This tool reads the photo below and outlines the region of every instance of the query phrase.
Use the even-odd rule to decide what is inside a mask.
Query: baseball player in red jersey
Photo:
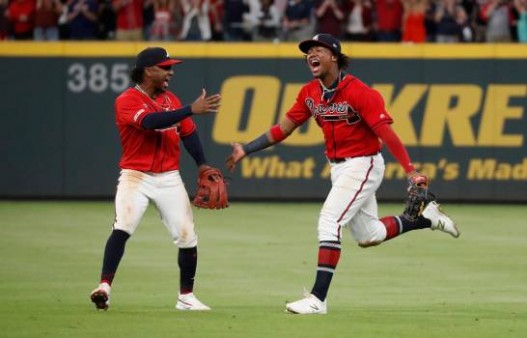
[[[325,142],[325,154],[331,165],[331,177],[332,187],[319,215],[318,226],[319,245],[316,278],[313,288],[303,299],[285,305],[289,313],[304,314],[325,314],[327,310],[326,298],[332,278],[340,257],[342,230],[347,227],[360,247],[374,246],[411,230],[428,228],[441,230],[457,238],[460,234],[454,222],[441,211],[436,201],[429,201],[420,217],[413,222],[402,215],[379,218],[375,194],[382,181],[385,167],[383,158],[380,152],[384,144],[401,165],[412,182],[427,184],[427,178],[416,171],[403,144],[390,126],[394,122],[385,108],[381,95],[355,77],[344,72],[348,64],[348,57],[342,53],[339,41],[329,34],[320,34],[300,43],[299,48],[306,56],[306,62],[315,79],[301,88],[295,103],[282,120],[267,132],[245,145],[234,143],[232,153],[226,160],[227,167],[232,171],[237,163],[249,154],[266,148],[283,140],[310,118],[314,118],[323,131]]]
[[[221,98],[219,94],[206,97],[205,91],[190,105],[183,106],[177,96],[168,90],[168,84],[174,73],[171,67],[182,62],[171,58],[163,48],[156,47],[145,49],[137,55],[131,78],[136,85],[124,91],[115,101],[115,114],[121,142],[122,152],[120,163],[121,169],[115,199],[116,218],[105,248],[100,284],[89,296],[97,309],[108,309],[112,282],[124,252],[126,242],[136,229],[151,200],[155,204],[163,223],[169,232],[174,244],[179,248],[178,263],[180,270],[180,288],[176,309],[183,310],[211,310],[198,300],[193,292],[194,280],[197,264],[197,237],[189,198],[179,172],[180,140],[195,161],[200,171],[210,168],[206,163],[205,157],[192,115],[199,115],[218,112]]]

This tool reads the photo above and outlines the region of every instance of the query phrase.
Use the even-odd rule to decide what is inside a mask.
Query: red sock
[[[400,234],[400,226],[398,221],[397,223],[397,219],[393,216],[388,216],[383,218],[379,220],[383,223],[386,228],[387,232],[386,239],[384,240],[388,240],[397,236]]]
[[[336,266],[338,263],[340,256],[340,249],[330,248],[325,248],[321,247],[323,248],[319,248],[318,261],[318,266],[325,267],[329,268],[334,270]]]

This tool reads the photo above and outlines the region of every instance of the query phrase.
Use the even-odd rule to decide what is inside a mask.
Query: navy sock
[[[398,216],[390,216],[384,217],[380,220],[385,226],[387,231],[386,240],[388,240],[406,232],[419,229],[428,228],[431,226],[431,222],[427,219],[421,216],[419,216],[417,220],[412,222],[408,220],[402,215]]]
[[[102,271],[101,274],[101,283],[105,282],[111,285],[120,262],[124,254],[126,242],[130,236],[129,234],[121,230],[113,230],[110,236],[107,241],[105,248]]]
[[[332,278],[340,257],[341,245],[339,241],[320,241],[319,246],[318,262],[317,269],[316,280],[311,292],[315,296],[322,301],[326,299]]]
[[[430,228],[431,226],[431,221],[421,216],[419,216],[417,220],[412,222],[412,221],[407,220],[403,215],[397,216],[400,220],[402,225],[402,229],[401,233],[404,233],[410,231],[419,229]]]
[[[180,270],[180,293],[182,294],[194,292],[193,291],[194,282],[197,265],[197,246],[192,248],[180,248],[178,255],[178,263]]]

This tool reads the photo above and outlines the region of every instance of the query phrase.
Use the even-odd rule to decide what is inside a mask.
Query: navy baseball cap
[[[138,54],[136,58],[135,67],[140,70],[141,70],[147,67],[156,66],[167,66],[181,63],[183,61],[171,58],[166,50],[160,47],[150,47],[145,49]]]
[[[311,39],[303,41],[299,44],[299,48],[302,52],[306,54],[311,47],[316,46],[322,46],[331,50],[335,54],[342,54],[341,49],[341,45],[339,41],[330,34],[317,34]]]

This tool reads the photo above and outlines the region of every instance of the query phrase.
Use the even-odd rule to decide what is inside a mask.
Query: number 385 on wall
[[[129,65],[125,63],[117,63],[109,65],[102,63],[95,63],[90,65],[86,65],[82,63],[74,63],[69,66],[67,71],[68,75],[67,88],[74,93],[80,93],[85,91],[89,91],[99,93],[109,90],[116,92],[120,92],[126,89],[130,85],[129,74]]]

